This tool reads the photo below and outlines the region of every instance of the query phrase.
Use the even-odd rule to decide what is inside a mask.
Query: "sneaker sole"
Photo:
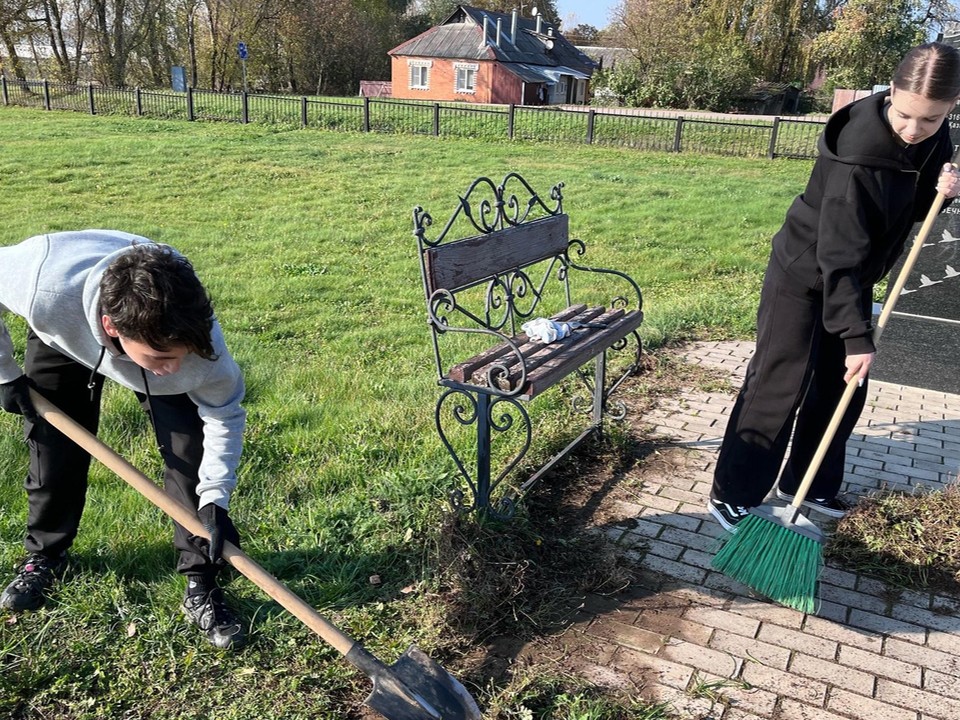
[[[729,523],[723,516],[714,506],[712,502],[708,500],[707,507],[709,511],[724,529],[734,535],[737,531],[737,526]]]
[[[44,606],[46,601],[45,597],[30,602],[26,604],[19,603],[16,597],[6,593],[0,596],[0,609],[16,613],[34,611],[38,610]]]
[[[847,512],[843,511],[833,510],[805,500],[801,504],[801,505],[815,512],[836,519],[840,519],[846,516]],[[776,495],[779,499],[791,504],[796,496],[786,494],[778,488],[776,491]]]

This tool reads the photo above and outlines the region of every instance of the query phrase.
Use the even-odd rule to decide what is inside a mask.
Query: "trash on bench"
[[[543,344],[548,344],[564,338],[570,336],[574,330],[582,328],[601,329],[607,327],[607,324],[572,321],[566,322],[558,322],[540,317],[522,324],[521,328],[532,342]]]

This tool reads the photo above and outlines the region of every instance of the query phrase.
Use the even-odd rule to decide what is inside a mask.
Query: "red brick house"
[[[516,10],[510,15],[460,5],[447,20],[389,51],[392,67],[392,98],[483,103],[536,105],[587,102],[589,79],[597,64],[563,37],[555,28],[538,17],[531,19],[520,17]]]

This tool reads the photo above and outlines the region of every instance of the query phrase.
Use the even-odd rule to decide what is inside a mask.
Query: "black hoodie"
[[[915,222],[923,219],[936,195],[936,184],[944,163],[950,161],[953,148],[946,120],[935,135],[914,146],[904,147],[893,134],[884,114],[889,92],[875,94],[842,108],[830,118],[818,142],[819,155],[804,193],[793,201],[782,227],[773,240],[773,253],[789,277],[799,285],[823,293],[823,323],[827,331],[844,339],[847,355],[874,352],[870,313],[865,315],[861,295],[891,271]]]

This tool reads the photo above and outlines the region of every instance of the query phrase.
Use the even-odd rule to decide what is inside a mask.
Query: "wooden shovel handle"
[[[872,339],[876,345],[902,291],[945,200],[945,196],[938,192],[915,239],[910,251],[882,308]],[[791,504],[795,508],[799,509],[804,501],[829,447],[857,389],[859,381],[858,377],[853,377],[849,382],[811,461]]]
[[[210,538],[194,511],[174,500],[159,487],[95,436],[63,413],[32,388],[31,398],[39,414],[48,422],[116,474],[167,515],[194,535]],[[357,644],[322,616],[232,543],[225,542],[222,555],[232,566],[346,657]]]

